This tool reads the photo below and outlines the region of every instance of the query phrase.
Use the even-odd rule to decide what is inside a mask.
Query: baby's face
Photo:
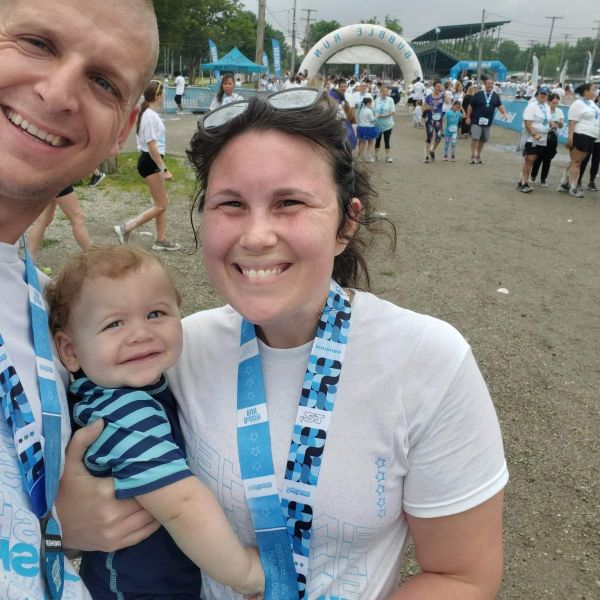
[[[178,306],[174,290],[167,276],[159,265],[150,263],[118,279],[99,277],[85,281],[78,301],[72,310],[67,327],[56,335],[57,346],[63,363],[72,372],[83,369],[88,378],[98,385],[109,388],[126,387],[140,387],[157,382],[163,372],[174,364],[181,354],[182,344],[182,331]]]

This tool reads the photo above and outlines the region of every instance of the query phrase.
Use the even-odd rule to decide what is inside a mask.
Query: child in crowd
[[[416,100],[412,114],[413,126],[416,128],[423,128],[423,117],[422,100]]]
[[[364,97],[357,116],[357,132],[358,140],[359,160],[364,160],[371,163],[375,162],[374,153],[374,143],[379,134],[378,130],[375,125],[376,120],[372,109],[373,101],[371,97]],[[365,151],[367,152],[365,159]]]
[[[462,104],[459,100],[455,100],[452,104],[451,110],[444,113],[443,123],[444,147],[444,161],[448,161],[448,151],[451,150],[451,161],[455,163],[456,157],[456,143],[458,132],[460,122],[465,115],[462,108]]]
[[[177,361],[182,349],[182,332],[179,309],[180,297],[161,262],[148,252],[129,246],[104,246],[91,248],[68,259],[55,281],[48,286],[46,293],[50,311],[50,324],[61,360],[75,377],[69,389],[73,421],[79,427],[103,418],[104,430],[85,454],[85,465],[93,475],[113,476],[116,498],[134,498],[164,526],[140,544],[112,553],[84,552],[80,574],[94,599],[123,598],[133,594],[146,597],[198,598],[201,584],[199,567],[208,575],[244,594],[258,593],[264,589],[264,576],[256,548],[244,548],[235,535],[218,503],[209,490],[188,469],[176,404],[163,373]]]

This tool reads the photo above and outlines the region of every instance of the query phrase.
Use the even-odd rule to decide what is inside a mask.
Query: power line
[[[548,48],[552,47],[551,46],[551,40],[555,22],[558,19],[563,19],[563,17],[559,16],[547,16],[544,18],[553,20],[552,21],[548,41]]]

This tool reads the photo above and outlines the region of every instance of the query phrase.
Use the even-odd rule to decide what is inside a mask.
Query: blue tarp
[[[262,73],[267,72],[267,68],[262,65],[258,65],[250,60],[235,46],[232,50],[215,62],[202,64],[202,69],[212,71],[230,71],[236,73]]]

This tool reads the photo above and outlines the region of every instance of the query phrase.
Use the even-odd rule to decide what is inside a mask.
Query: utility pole
[[[266,0],[258,0],[259,4],[258,9],[257,32],[255,62],[261,66],[263,63],[264,39],[265,22],[266,4]],[[261,83],[257,82],[257,89],[260,84]]]
[[[552,21],[547,46],[549,52],[551,46],[551,42],[555,21],[558,19],[564,19],[560,16],[546,16],[545,19],[551,19]],[[548,53],[546,53],[546,57],[544,59],[542,67],[542,83],[543,83],[546,65],[548,61]]]
[[[529,62],[530,62],[533,49],[533,44],[534,46],[535,40],[529,40],[529,50],[525,67],[524,73],[527,74],[528,72]]]
[[[297,4],[297,0],[294,0],[293,7],[292,32],[292,40],[291,49],[292,53],[291,58],[291,75],[293,76],[295,73],[296,49],[296,20]]]
[[[301,9],[302,11],[307,13],[307,17],[302,19],[306,21],[304,41],[304,57],[307,54],[310,46],[309,38],[310,24],[311,20],[311,12],[317,12],[317,9]]]
[[[482,11],[482,18],[480,31],[479,42],[478,62],[477,69],[477,81],[480,81],[482,68],[481,66],[483,54],[483,42],[484,38],[485,18],[485,8]]]
[[[594,43],[592,52],[591,67],[591,73],[592,77],[595,73],[594,68],[594,62],[597,49],[598,42],[600,38],[600,20],[596,20],[593,22],[598,24],[597,33]]]
[[[564,58],[565,48],[568,47],[568,39],[570,36],[570,34],[565,34],[564,39],[564,43],[561,49],[561,53],[558,68],[557,70],[559,73],[562,68],[563,58]]]

